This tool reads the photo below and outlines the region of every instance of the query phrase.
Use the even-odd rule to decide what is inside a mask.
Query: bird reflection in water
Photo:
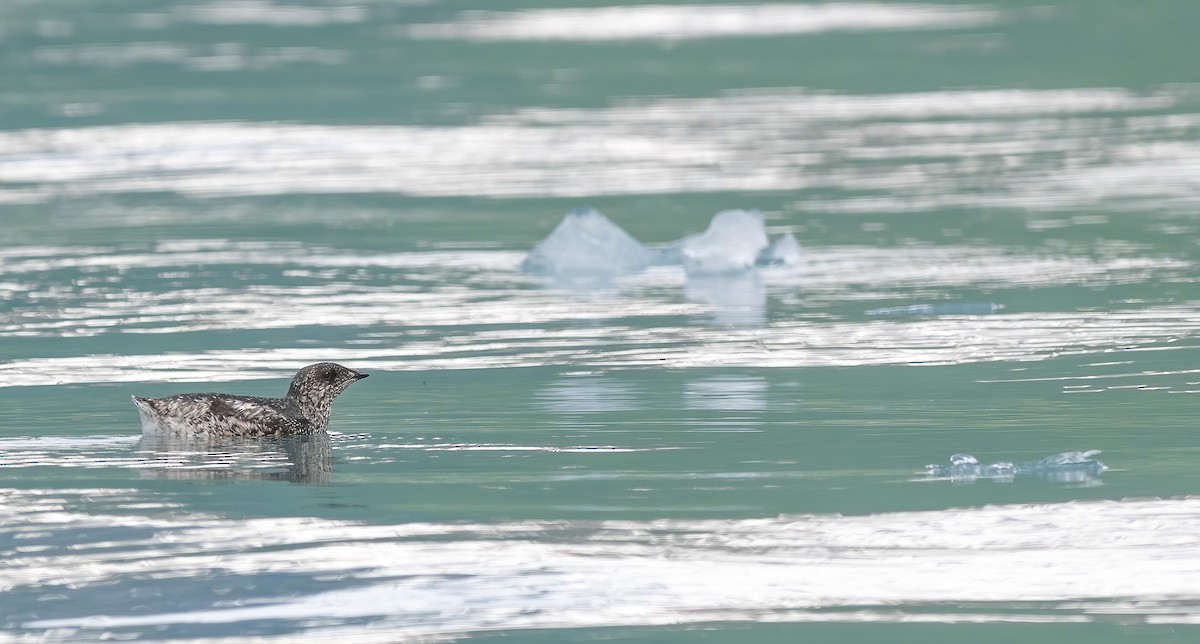
[[[144,435],[138,445],[138,455],[146,460],[144,467],[158,477],[167,479],[238,480],[285,480],[293,483],[328,484],[332,468],[331,436],[322,433],[262,438],[247,438],[200,435],[162,434]]]

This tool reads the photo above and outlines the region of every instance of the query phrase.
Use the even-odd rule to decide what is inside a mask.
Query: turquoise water
[[[1192,3],[636,4],[233,0],[208,2],[41,0],[0,7],[0,481],[0,641],[440,640],[797,641],[1191,641],[1200,613],[1200,509],[1193,421],[1199,371],[1200,122]],[[797,263],[714,277],[660,265],[604,283],[566,284],[520,271],[522,259],[574,207],[595,207],[642,242],[660,245],[703,230],[719,210],[759,208],[772,237],[792,232],[803,246]],[[329,435],[248,441],[143,435],[129,396],[205,391],[280,396],[296,368],[329,359],[372,374],[338,398]],[[1095,449],[1106,468],[929,477],[925,467],[968,453],[985,465]]]

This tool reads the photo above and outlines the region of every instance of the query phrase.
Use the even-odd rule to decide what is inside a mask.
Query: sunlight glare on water
[[[698,38],[800,34],[831,31],[862,31],[896,29],[929,29],[970,27],[991,24],[1000,18],[999,12],[984,6],[887,5],[874,3],[779,4],[754,5],[671,5],[529,10],[521,12],[468,12],[452,23],[414,25],[407,30],[408,35],[418,38],[482,40],[547,40],[588,41],[650,39],[672,40]]]
[[[209,242],[160,245],[143,253],[99,248],[26,250],[0,260],[0,266],[17,281],[6,285],[18,305],[0,333],[13,338],[194,333],[235,329],[269,331],[318,325],[345,327],[345,346],[316,349],[301,346],[197,352],[177,349],[163,354],[32,358],[0,364],[0,383],[10,386],[124,381],[238,379],[278,376],[323,357],[394,370],[560,365],[617,366],[804,366],[967,362],[1106,351],[1116,343],[1142,345],[1169,342],[1194,332],[1200,320],[1195,306],[1165,304],[1100,312],[1020,311],[1003,309],[987,316],[959,315],[886,319],[868,317],[874,300],[940,299],[953,289],[1016,289],[1141,282],[1152,275],[1191,272],[1193,264],[1175,259],[1130,256],[1066,257],[1020,255],[1004,250],[946,246],[889,249],[837,248],[808,249],[794,268],[761,270],[766,289],[747,300],[747,290],[662,268],[631,278],[615,289],[573,294],[534,288],[535,280],[515,270],[520,254],[497,252],[350,255],[320,247]],[[276,285],[245,283],[223,288],[208,286],[204,273],[229,271],[233,267],[252,267],[275,276]],[[170,275],[173,288],[135,278],[139,270]],[[71,282],[95,285],[56,293],[52,286],[66,274]],[[769,298],[780,303],[765,326]],[[417,273],[424,283],[396,284]],[[638,319],[674,321],[647,326]]]
[[[8,67],[0,115],[0,641],[367,642],[482,640],[675,642],[701,633],[728,642],[817,641],[1186,641],[1200,617],[1195,397],[1199,392],[1200,99],[1194,74],[1194,6],[1187,0],[1140,5],[1079,0],[971,2],[583,3],[254,0],[45,1],[0,3],[0,40]],[[299,367],[334,360],[373,376],[338,396],[328,434],[263,438],[144,434],[130,397],[202,392],[281,397]]]
[[[975,509],[849,517],[795,516],[752,520],[562,523],[368,525],[307,519],[258,519],[244,522],[181,516],[153,520],[120,512],[139,503],[137,490],[6,491],[6,508],[24,508],[5,517],[6,530],[21,537],[21,550],[6,553],[9,563],[0,580],[19,610],[36,611],[39,591],[24,581],[32,576],[83,589],[98,581],[163,573],[160,593],[194,578],[219,579],[274,573],[293,577],[288,597],[229,587],[219,604],[164,613],[116,608],[115,614],[36,620],[27,627],[56,629],[75,637],[103,632],[135,637],[161,625],[188,625],[203,635],[222,624],[266,620],[299,625],[320,613],[313,635],[367,619],[396,636],[445,636],[496,629],[754,619],[884,621],[934,619],[953,622],[1072,620],[1129,610],[1119,596],[1154,597],[1137,611],[1151,611],[1158,622],[1193,623],[1200,600],[1188,576],[1200,573],[1196,551],[1200,512],[1193,501],[1133,501]],[[107,529],[119,525],[126,535],[116,541],[76,543],[67,555],[62,545],[63,536]],[[921,607],[948,602],[973,604],[973,610],[929,613]],[[127,581],[104,590],[114,600],[134,590]],[[112,507],[104,518],[80,510],[91,503]],[[1103,563],[1112,547],[1125,553],[1120,560]],[[330,575],[348,576],[337,589],[329,587]],[[115,558],[117,552],[139,553],[137,561]],[[995,609],[1008,602],[1021,602],[1025,609]],[[57,538],[44,531],[47,524],[61,525]]]
[[[65,196],[168,192],[200,197],[321,193],[392,192],[414,196],[583,196],[739,190],[835,190],[846,194],[834,204],[822,199],[800,203],[804,210],[907,211],[954,206],[1003,206],[1057,210],[1108,205],[1114,200],[1156,200],[1178,208],[1196,206],[1194,170],[1200,162],[1200,149],[1194,141],[1159,142],[1196,129],[1197,114],[1160,115],[1161,110],[1182,105],[1195,110],[1195,93],[1183,88],[1140,95],[1123,90],[1099,89],[950,91],[864,97],[795,90],[779,92],[737,92],[719,98],[643,101],[596,110],[553,110],[529,108],[466,127],[329,126],[276,123],[169,123],[0,133],[0,202],[33,203]],[[1086,154],[1100,139],[1113,147],[1107,155]]]

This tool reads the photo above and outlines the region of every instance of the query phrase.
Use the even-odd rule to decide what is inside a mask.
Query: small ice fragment
[[[651,252],[641,243],[597,210],[589,208],[578,208],[569,212],[555,229],[531,251],[521,265],[522,271],[559,277],[611,277],[642,271],[652,262]]]
[[[978,479],[990,479],[997,482],[1010,482],[1017,476],[1035,478],[1051,482],[1081,485],[1101,485],[1098,475],[1108,469],[1104,464],[1090,457],[1100,453],[1099,449],[1059,453],[1034,461],[1019,463],[1000,461],[984,466],[973,456],[960,453],[951,456],[950,465],[926,465],[926,476],[950,479],[958,483],[972,482]]]
[[[1059,453],[1042,459],[1033,464],[1037,466],[1047,467],[1083,464],[1089,461],[1090,457],[1100,453],[1100,450],[1090,450],[1086,451],[1075,451]]]
[[[1005,461],[1000,461],[987,466],[984,470],[987,476],[1004,477],[1012,477],[1015,473],[1016,467],[1014,463]]]
[[[795,236],[790,232],[781,236],[760,254],[757,261],[758,265],[773,266],[794,266],[800,261],[801,253],[801,247]]]
[[[743,271],[754,266],[760,254],[768,246],[768,239],[763,223],[763,216],[759,211],[729,210],[716,214],[705,232],[682,239],[681,251],[685,268],[689,273],[727,273]]]
[[[953,454],[950,459],[951,465],[955,466],[964,465],[974,465],[978,464],[978,460],[971,455],[961,453]]]

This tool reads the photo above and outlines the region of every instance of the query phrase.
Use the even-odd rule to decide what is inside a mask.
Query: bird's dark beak
[[[369,374],[360,372],[356,372],[354,376],[355,381],[360,380],[366,378],[370,375]]]

